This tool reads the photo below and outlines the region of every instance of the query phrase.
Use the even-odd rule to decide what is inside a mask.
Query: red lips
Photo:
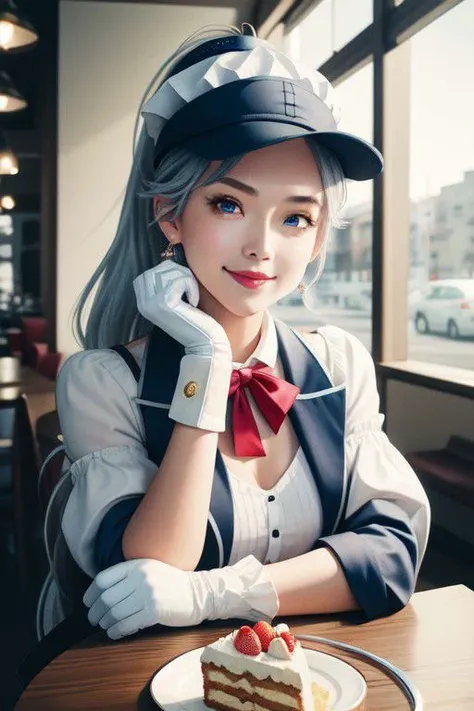
[[[271,280],[276,278],[266,275],[265,273],[253,271],[234,271],[227,269],[225,270],[234,275],[241,276],[251,279],[256,280]]]
[[[266,283],[275,279],[277,277],[271,277],[261,272],[247,271],[243,271],[235,272],[225,269],[229,276],[242,286],[248,289],[254,290],[263,287]]]

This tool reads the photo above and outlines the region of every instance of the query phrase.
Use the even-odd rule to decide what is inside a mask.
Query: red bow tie
[[[287,413],[293,404],[300,390],[297,386],[275,376],[271,368],[259,362],[255,366],[232,370],[229,396],[233,398],[233,434],[235,454],[240,457],[252,457],[265,456],[265,452],[259,433],[257,425],[244,389],[248,387],[257,405],[275,434],[279,431]]]

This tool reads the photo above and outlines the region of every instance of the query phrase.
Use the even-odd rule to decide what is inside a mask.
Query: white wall
[[[71,314],[76,298],[109,246],[118,220],[120,199],[131,163],[133,125],[141,96],[157,69],[182,40],[203,25],[234,23],[233,9],[183,6],[115,3],[65,2],[60,4],[58,154],[58,230],[57,339],[59,351],[68,354],[78,349],[71,331]]]

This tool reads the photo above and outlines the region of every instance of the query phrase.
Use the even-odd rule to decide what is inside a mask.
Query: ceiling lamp
[[[16,203],[13,197],[9,195],[5,195],[1,197],[0,198],[0,208],[3,209],[7,210],[11,210],[15,207]]]
[[[15,175],[19,173],[18,161],[14,153],[8,148],[4,135],[0,131],[0,175]]]
[[[13,0],[0,0],[0,51],[10,51],[28,48],[37,43],[38,39],[38,34],[29,21],[19,13]]]
[[[5,71],[0,71],[0,112],[14,112],[23,109],[27,106],[27,101],[15,87],[9,75]]]

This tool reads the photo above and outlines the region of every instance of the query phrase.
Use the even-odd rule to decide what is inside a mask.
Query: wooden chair
[[[55,410],[39,416],[36,422],[35,434],[41,466],[40,474],[38,480],[38,498],[43,512],[45,512],[51,495],[55,487],[61,476],[64,454],[62,450],[62,439],[57,411]]]
[[[38,498],[45,516],[44,529],[45,546],[49,563],[51,567],[50,576],[54,573],[55,582],[61,594],[61,602],[65,614],[69,615],[82,606],[82,597],[91,581],[77,565],[71,555],[61,530],[62,515],[71,490],[71,479],[67,476],[63,476],[63,465],[65,454],[57,412],[53,410],[37,419],[36,434],[42,464],[38,480]],[[42,621],[44,601],[48,586],[48,577],[43,587],[37,609],[37,627],[38,639],[43,637]]]

